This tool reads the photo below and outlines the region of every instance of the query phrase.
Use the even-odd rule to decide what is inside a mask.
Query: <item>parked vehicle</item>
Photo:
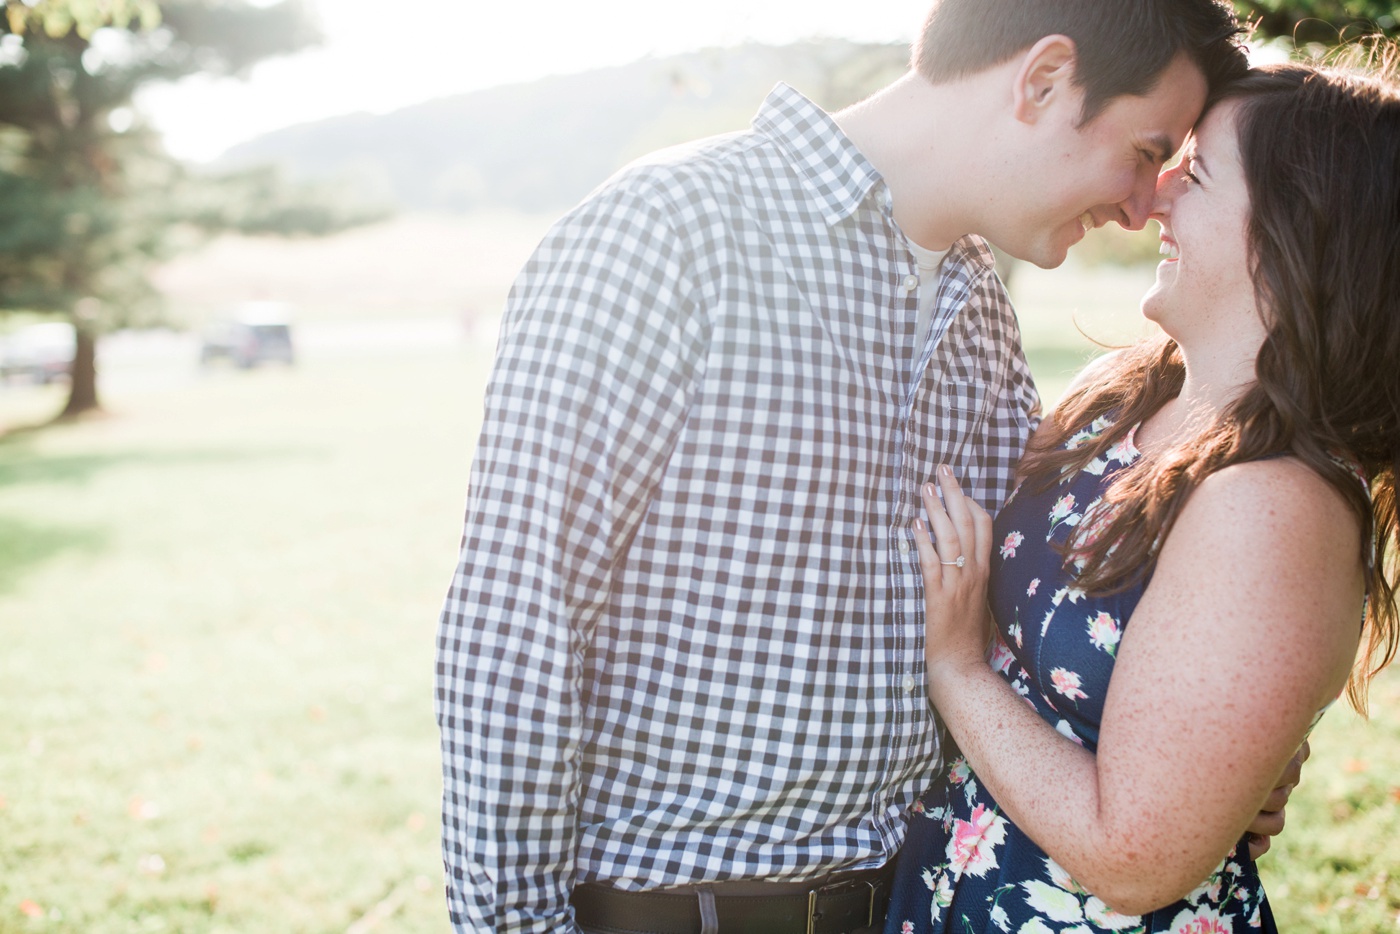
[[[250,368],[271,362],[295,364],[295,356],[289,307],[279,302],[251,302],[237,307],[227,316],[213,323],[203,334],[200,353],[200,363],[205,366],[223,358],[239,368]]]
[[[0,378],[7,380],[16,377],[43,384],[70,377],[76,350],[76,335],[72,323],[57,321],[26,325],[5,336],[0,336]]]

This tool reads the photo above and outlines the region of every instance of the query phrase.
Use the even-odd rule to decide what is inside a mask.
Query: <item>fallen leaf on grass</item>
[[[1351,773],[1363,773],[1368,771],[1370,766],[1367,760],[1353,758],[1345,761],[1343,767],[1346,772]]]
[[[412,832],[420,832],[426,825],[426,818],[421,813],[415,812],[410,814],[406,821],[406,827]]]
[[[42,907],[34,901],[25,899],[21,901],[18,906],[21,913],[30,918],[38,918],[43,916],[44,912]]]
[[[149,854],[141,856],[138,860],[138,870],[146,875],[153,876],[160,876],[165,872],[166,866],[165,862],[159,854]]]

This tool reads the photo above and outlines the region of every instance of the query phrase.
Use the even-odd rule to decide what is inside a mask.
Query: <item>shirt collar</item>
[[[787,84],[779,82],[763,103],[753,121],[753,129],[774,141],[803,175],[820,207],[827,223],[834,226],[849,217],[868,196],[873,186],[885,184],[880,174],[826,112]],[[993,254],[985,239],[970,234],[954,242],[947,257],[964,259],[980,270],[992,270],[995,264]]]
[[[828,224],[835,225],[850,216],[865,199],[874,185],[882,180],[881,176],[840,129],[830,115],[788,85],[780,82],[767,97],[753,121],[755,131],[772,139],[785,153],[807,182]]]
[[[958,256],[964,258],[973,265],[975,269],[982,271],[991,271],[995,269],[995,256],[988,241],[978,235],[970,234],[955,241],[949,252],[949,257]]]

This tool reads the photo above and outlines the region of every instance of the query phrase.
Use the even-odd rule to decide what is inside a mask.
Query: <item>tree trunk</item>
[[[71,382],[69,399],[59,418],[67,418],[100,409],[96,379],[96,332],[89,326],[80,321],[75,323],[76,339],[75,355],[71,370]]]

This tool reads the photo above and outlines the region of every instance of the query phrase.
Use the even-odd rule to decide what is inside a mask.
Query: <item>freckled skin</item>
[[[1317,712],[1342,690],[1358,644],[1362,590],[1358,522],[1338,493],[1297,461],[1278,459],[1233,466],[1206,479],[1189,501],[1164,546],[1154,576],[1125,631],[1107,695],[1097,757],[1061,736],[1020,699],[982,658],[985,575],[990,556],[990,519],[942,477],[947,517],[927,494],[924,501],[940,543],[968,554],[968,565],[957,574],[943,567],[926,533],[916,533],[927,584],[929,694],[977,774],[1015,823],[1081,883],[1119,912],[1141,914],[1181,898],[1207,877],[1268,801]]]

